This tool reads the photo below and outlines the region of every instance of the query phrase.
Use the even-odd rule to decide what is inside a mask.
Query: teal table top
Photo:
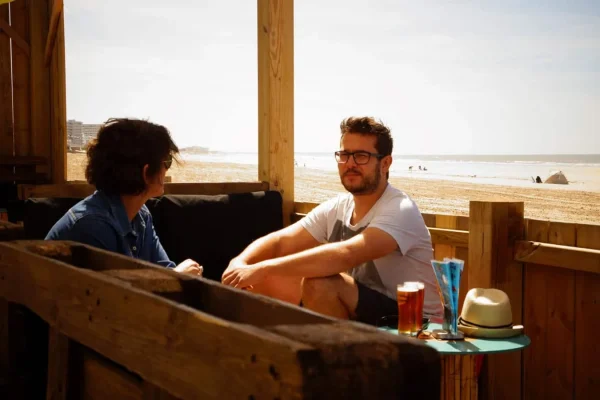
[[[530,344],[530,339],[525,335],[520,335],[515,337],[500,339],[488,339],[465,337],[465,339],[457,341],[439,340],[433,338],[425,340],[417,339],[436,349],[439,353],[444,354],[466,355],[499,353],[522,350]],[[399,335],[397,329],[386,327],[377,328],[393,334]],[[441,329],[441,324],[431,323],[426,331],[432,331],[436,329]]]

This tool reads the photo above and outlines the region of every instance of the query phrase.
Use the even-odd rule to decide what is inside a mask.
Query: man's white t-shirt
[[[384,193],[364,217],[354,225],[350,223],[354,208],[354,197],[349,193],[337,197],[319,205],[299,222],[319,243],[328,243],[346,240],[360,233],[367,228],[377,228],[387,233],[396,240],[398,247],[395,251],[381,258],[358,265],[348,272],[356,281],[395,300],[397,285],[407,281],[422,281],[425,286],[424,314],[441,316],[442,309],[435,276],[431,263],[433,256],[431,237],[417,206],[408,195],[388,184]]]

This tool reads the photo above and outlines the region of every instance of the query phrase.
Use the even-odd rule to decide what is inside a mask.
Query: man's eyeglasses
[[[173,160],[171,159],[167,160],[166,160],[162,162],[165,167],[167,170],[171,167]]]
[[[380,159],[385,156],[377,153],[372,153],[365,151],[348,152],[344,151],[337,151],[334,153],[337,162],[341,164],[347,163],[351,155],[354,159],[354,162],[358,165],[362,165],[367,164],[370,160],[372,156]]]

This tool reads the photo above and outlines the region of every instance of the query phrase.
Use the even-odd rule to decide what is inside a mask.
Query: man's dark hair
[[[391,130],[380,121],[376,121],[373,117],[350,117],[343,120],[340,125],[341,135],[341,139],[345,134],[350,133],[372,136],[376,136],[376,142],[375,146],[379,154],[383,156],[391,155],[393,150],[393,139],[391,135]],[[389,171],[385,177],[389,179]]]
[[[372,136],[376,136],[376,146],[377,152],[383,156],[391,155],[393,148],[393,140],[390,129],[380,121],[376,121],[373,117],[350,117],[343,120],[340,125],[341,134],[342,138],[346,133],[353,133]]]
[[[114,195],[136,195],[142,193],[146,188],[143,173],[143,169],[146,163],[149,167],[147,173],[148,178],[154,176],[159,172],[164,161],[172,160],[180,151],[173,141],[168,130],[163,126],[143,120],[122,118],[124,119],[108,119],[97,134],[97,138],[90,142],[87,149],[88,162],[85,173],[87,181],[98,189]]]

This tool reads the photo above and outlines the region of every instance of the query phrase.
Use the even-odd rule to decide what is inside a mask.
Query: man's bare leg
[[[346,274],[342,274],[321,278],[305,278],[302,283],[302,301],[304,307],[313,311],[330,316],[342,319],[350,319],[355,317],[355,312],[358,302],[358,288],[353,278]]]
[[[299,305],[301,298],[301,290],[302,278],[294,277],[275,277],[271,276],[266,278],[264,281],[254,287],[251,291],[254,293],[262,294],[273,298],[291,303],[295,305]]]

